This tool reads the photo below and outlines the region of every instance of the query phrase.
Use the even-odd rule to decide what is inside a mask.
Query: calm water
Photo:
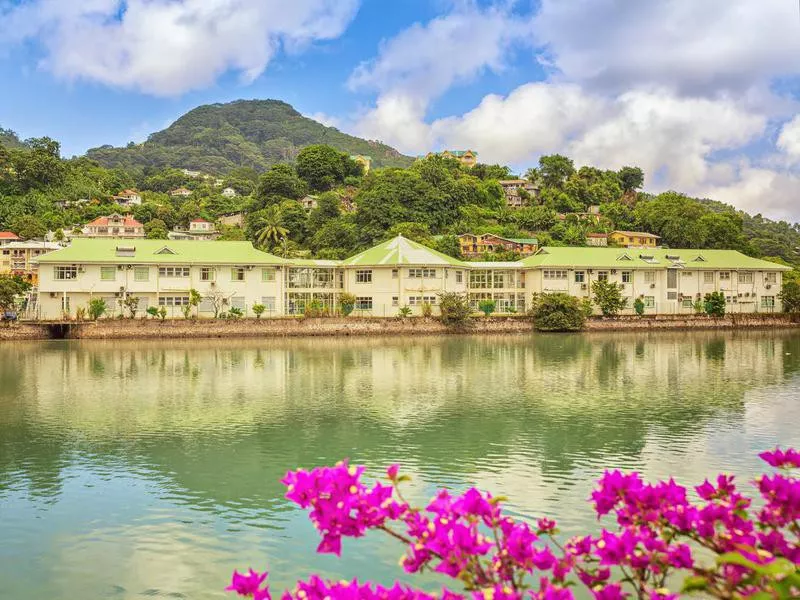
[[[318,538],[304,516],[285,503],[279,479],[288,468],[330,463],[347,456],[375,467],[398,461],[415,477],[410,494],[421,501],[439,485],[458,489],[473,484],[510,497],[512,510],[522,517],[556,516],[567,531],[596,527],[585,500],[603,467],[642,469],[650,478],[671,474],[687,485],[719,469],[750,477],[758,467],[755,452],[777,444],[800,446],[800,335],[792,332],[641,335],[537,336],[491,338],[142,342],[61,342],[0,345],[0,597],[12,599],[219,598],[233,567],[269,567],[274,584],[285,586],[313,569],[338,578],[362,574],[387,582],[397,574],[400,548],[376,536],[345,546],[345,558],[319,557],[312,552]]]

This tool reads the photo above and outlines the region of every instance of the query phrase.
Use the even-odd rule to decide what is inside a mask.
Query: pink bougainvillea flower
[[[247,574],[242,574],[237,571],[233,572],[231,584],[224,591],[232,591],[241,596],[250,596],[255,597],[259,600],[269,600],[269,591],[260,589],[261,585],[268,575],[268,572],[260,573],[250,568]]]

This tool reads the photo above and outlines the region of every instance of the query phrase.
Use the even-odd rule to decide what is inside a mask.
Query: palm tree
[[[282,215],[279,206],[275,205],[271,205],[262,211],[261,223],[261,227],[256,234],[256,240],[259,245],[264,246],[268,245],[268,242],[276,243],[288,234],[288,229],[282,226]]]

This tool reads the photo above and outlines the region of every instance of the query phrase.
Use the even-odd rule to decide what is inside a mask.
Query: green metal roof
[[[663,249],[659,248],[644,249],[598,247],[541,247],[537,253],[520,261],[524,267],[573,267],[635,269],[660,269],[673,267],[699,269],[764,270],[791,270],[790,268],[774,263],[750,257],[734,250]]]
[[[513,242],[521,244],[528,244],[537,245],[538,243],[538,239],[536,238],[506,238]]]
[[[398,236],[342,261],[342,266],[371,266],[394,265],[437,265],[466,266],[459,260],[401,236]]]
[[[73,240],[70,246],[47,254],[38,258],[38,263],[102,263],[125,264],[197,264],[278,265],[289,264],[288,260],[255,249],[250,242],[236,241],[211,241],[96,239],[82,239],[78,238]],[[117,249],[135,249],[128,252],[119,253]]]

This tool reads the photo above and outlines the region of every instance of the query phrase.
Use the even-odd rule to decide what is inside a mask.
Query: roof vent
[[[173,255],[176,255],[177,253],[168,247],[164,246],[166,247],[163,247],[154,254],[162,255],[167,254]]]
[[[693,259],[693,261],[698,262],[706,262],[706,260],[702,255],[698,255],[697,257]]]
[[[134,257],[136,252],[136,246],[116,246],[116,256],[121,257]]]
[[[669,260],[674,261],[678,261],[680,260],[680,256],[678,255],[674,255],[666,254],[665,257]]]
[[[632,260],[630,256],[626,254],[621,254],[617,259],[617,260],[622,261],[630,261]]]
[[[653,264],[657,264],[658,261],[656,261],[654,255],[649,255],[641,254],[640,253],[639,258],[645,262]]]

